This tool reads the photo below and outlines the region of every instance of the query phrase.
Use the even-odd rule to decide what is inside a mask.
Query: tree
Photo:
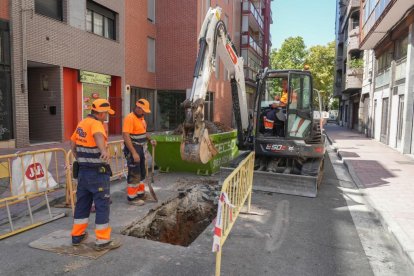
[[[313,78],[313,87],[321,92],[322,100],[323,98],[323,107],[331,107],[330,104],[332,100],[333,94],[334,75],[335,55],[335,42],[331,42],[324,46],[318,45],[310,48],[306,57],[305,62],[310,68]]]
[[[285,40],[282,44],[280,49],[276,49],[272,50],[271,54],[270,54],[271,66],[273,69],[303,69],[304,62],[307,54],[306,46],[302,37],[298,36],[299,37],[290,37]]]

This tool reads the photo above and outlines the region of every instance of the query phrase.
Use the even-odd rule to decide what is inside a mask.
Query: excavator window
[[[289,86],[291,93],[289,93],[289,99],[287,121],[287,138],[302,139],[306,138],[309,134],[311,126],[312,119],[311,94],[312,89],[311,84],[311,77],[308,75],[297,73],[291,73],[289,80]]]
[[[266,136],[272,136],[285,137],[286,106],[287,102],[283,102],[283,96],[287,89],[287,77],[277,77],[275,78],[269,78],[267,79],[261,94],[260,97],[260,105],[259,128],[260,133]]]

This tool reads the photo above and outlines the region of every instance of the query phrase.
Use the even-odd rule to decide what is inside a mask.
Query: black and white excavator
[[[199,38],[199,50],[194,73],[194,79],[190,96],[182,104],[186,113],[185,121],[183,125],[183,139],[180,150],[182,159],[189,162],[200,163],[206,163],[213,158],[217,151],[210,139],[204,120],[204,102],[207,94],[210,78],[216,67],[216,56],[219,56],[228,72],[230,78],[234,117],[238,134],[237,138],[239,149],[244,151],[229,166],[234,167],[251,151],[255,151],[255,170],[254,174],[255,182],[265,191],[311,197],[316,197],[318,187],[321,181],[323,173],[323,163],[325,152],[325,136],[323,132],[323,122],[328,117],[328,113],[321,110],[321,105],[315,110],[315,102],[320,101],[320,95],[313,90],[311,73],[307,70],[273,70],[266,68],[259,71],[256,78],[256,87],[255,104],[253,113],[249,114],[246,98],[244,68],[244,58],[239,57],[227,31],[225,23],[221,20],[221,7],[209,8],[201,28]]]

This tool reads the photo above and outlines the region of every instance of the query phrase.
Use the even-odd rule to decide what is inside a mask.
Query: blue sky
[[[292,36],[299,36],[303,37],[306,47],[317,45],[325,45],[329,42],[335,40],[335,15],[336,11],[335,0],[273,0],[271,3],[271,7],[273,15],[273,23],[271,26],[270,30],[272,38],[272,48],[279,48],[285,39]]]

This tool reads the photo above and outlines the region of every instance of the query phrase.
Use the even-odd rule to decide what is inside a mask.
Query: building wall
[[[29,145],[29,131],[28,96],[25,78],[27,74],[27,61],[30,61],[52,65],[63,67],[86,70],[121,77],[124,83],[125,54],[124,49],[124,1],[106,0],[97,0],[96,2],[118,13],[117,26],[117,40],[115,41],[84,31],[85,25],[83,27],[78,13],[71,12],[71,4],[64,8],[64,22],[59,21],[34,13],[34,0],[23,0],[21,1],[11,1],[12,35],[11,33],[13,52],[12,61],[14,65],[12,74],[14,79],[13,86],[15,97],[15,125],[20,126],[15,129],[16,147],[23,147]],[[65,106],[62,99],[61,107],[63,114]],[[61,139],[65,136],[62,127]],[[63,92],[63,83],[59,92]],[[81,1],[86,7],[86,0]],[[69,2],[64,0],[64,6]]]
[[[0,19],[9,20],[9,0],[0,0]]]
[[[198,48],[197,35],[198,37],[197,24],[197,1],[187,1],[185,5],[177,5],[177,2],[173,0],[156,1],[156,21],[157,29],[156,50],[156,81],[158,90],[185,90],[192,87],[193,73]]]
[[[216,78],[216,74],[212,73],[212,80],[208,90],[214,91],[214,102],[215,108],[214,121],[219,121],[228,126],[236,127],[233,122],[233,110],[231,94],[231,88],[229,79],[226,75],[225,77],[226,71],[223,64],[220,60],[218,78]],[[217,0],[211,3],[212,7],[216,4],[222,8],[222,18],[223,22],[226,14],[228,18],[227,30],[233,40],[233,42],[238,50],[238,54],[240,55],[240,40],[241,18],[241,2],[239,7],[235,7],[233,1]],[[200,21],[204,21],[204,16],[202,16]],[[234,20],[235,17],[239,19]]]
[[[165,44],[166,45],[160,44],[157,38],[157,31],[156,27],[160,18],[161,14],[156,13],[155,24],[151,23],[147,18],[148,17],[147,10],[147,1],[125,0],[125,33],[127,34],[125,37],[125,56],[126,60],[125,65],[125,70],[126,84],[137,87],[156,89],[156,73],[152,73],[147,71],[147,55],[148,51],[147,46],[147,38],[150,37],[155,39],[156,43],[156,47],[161,47],[166,48],[166,53],[172,53],[168,50],[171,45]],[[166,0],[155,2],[156,7]],[[179,33],[178,28],[175,32]],[[159,70],[156,66],[156,72]],[[172,4],[169,8],[173,8]],[[176,13],[172,13],[173,16]]]

